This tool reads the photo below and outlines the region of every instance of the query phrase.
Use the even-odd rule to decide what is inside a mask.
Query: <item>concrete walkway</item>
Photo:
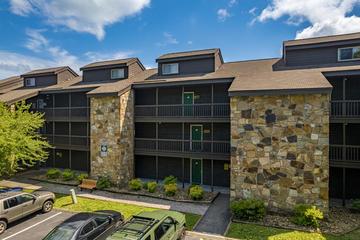
[[[91,193],[87,191],[79,191],[76,187],[57,184],[47,183],[29,179],[30,176],[34,176],[35,171],[29,171],[25,173],[20,174],[13,178],[7,181],[1,181],[0,186],[14,186],[23,187],[28,189],[41,190],[46,190],[62,194],[70,194],[70,189],[75,189],[78,196],[81,196],[89,198],[98,199],[106,201],[112,201],[130,204],[143,206],[164,209],[168,209],[182,212],[187,213],[191,213],[200,215],[204,215],[209,207],[209,204],[177,202],[154,198],[141,196],[131,195],[126,194],[114,193],[103,191],[96,190]]]
[[[215,234],[224,235],[230,221],[231,216],[229,208],[230,198],[229,200],[229,195],[224,194],[220,194],[209,208],[194,230],[198,232],[201,232]]]

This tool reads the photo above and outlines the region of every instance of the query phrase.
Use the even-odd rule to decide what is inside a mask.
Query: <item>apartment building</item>
[[[264,199],[270,208],[286,210],[298,203],[308,203],[315,204],[326,211],[330,197],[346,199],[360,197],[360,192],[355,186],[359,181],[360,142],[357,137],[360,130],[360,96],[359,92],[360,70],[360,33],[287,41],[283,42],[283,56],[279,58],[231,62],[224,62],[220,49],[209,49],[165,54],[156,58],[157,68],[145,69],[138,58],[122,59],[91,63],[81,68],[82,77],[68,67],[35,70],[7,80],[0,84],[0,100],[10,105],[23,99],[32,104],[32,110],[45,113],[46,123],[41,131],[54,147],[44,166],[88,171],[94,177],[102,175],[109,176],[115,184],[126,185],[133,177],[161,180],[166,176],[175,175],[181,183],[192,183],[229,188],[231,198],[243,198],[254,197]]]

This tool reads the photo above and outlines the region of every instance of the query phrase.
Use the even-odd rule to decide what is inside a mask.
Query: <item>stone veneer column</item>
[[[130,179],[134,178],[134,94],[132,89],[119,96],[91,97],[91,114],[90,118],[91,124],[90,136],[91,140],[91,151],[90,155],[91,167],[91,175],[95,177],[102,176],[107,176],[116,184],[120,186],[127,185]],[[101,156],[100,151],[101,144],[106,144],[108,147],[108,151],[107,156]]]
[[[330,94],[307,94],[305,95],[259,96],[243,97],[231,97],[231,198],[258,198],[263,199],[271,210],[290,210],[298,203],[314,204],[326,212],[329,204],[328,196],[329,164],[328,154],[329,148],[329,118]]]

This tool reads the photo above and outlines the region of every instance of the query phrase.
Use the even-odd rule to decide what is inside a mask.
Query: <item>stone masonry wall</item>
[[[270,210],[291,210],[295,204],[302,203],[313,204],[326,211],[328,210],[328,196],[329,162],[328,158],[329,142],[329,108],[330,94],[309,94],[305,95],[260,96],[242,97],[231,97],[231,198],[257,198],[264,199]]]
[[[91,114],[90,118],[91,124],[91,155],[90,159],[91,163],[91,175],[95,177],[102,176],[107,176],[116,184],[120,186],[127,185],[129,180],[133,179],[134,169],[134,111],[134,98],[133,91],[131,90],[119,96],[93,97],[91,99]],[[101,145],[105,145],[108,147],[108,151],[106,155],[100,155],[100,149]]]

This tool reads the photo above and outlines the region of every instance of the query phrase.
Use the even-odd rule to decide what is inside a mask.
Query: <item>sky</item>
[[[33,69],[68,65],[78,72],[80,67],[91,62],[112,59],[131,57],[138,57],[147,68],[156,67],[155,59],[164,53],[220,47],[225,61],[233,61],[281,57],[282,41],[286,40],[355,32],[360,32],[360,0],[0,0],[0,79],[24,73]]]

